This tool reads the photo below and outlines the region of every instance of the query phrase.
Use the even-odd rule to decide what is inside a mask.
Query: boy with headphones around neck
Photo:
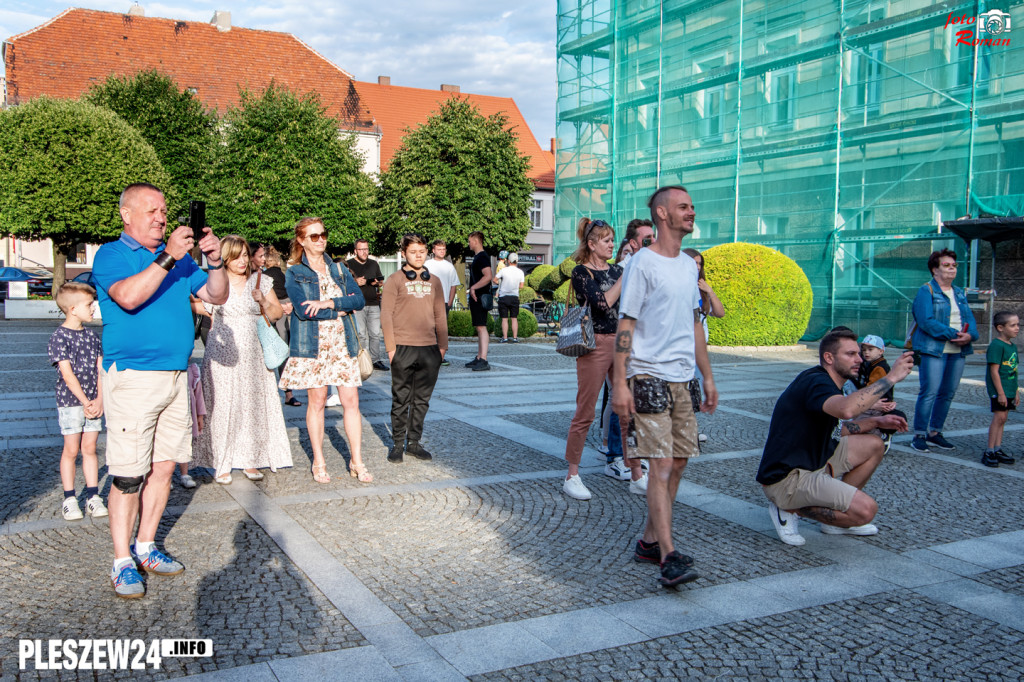
[[[381,325],[392,373],[392,423],[393,445],[388,455],[389,463],[402,463],[405,452],[420,460],[432,460],[432,455],[420,445],[424,422],[441,363],[448,346],[447,316],[441,280],[426,269],[427,247],[425,239],[417,234],[407,234],[402,239],[401,250],[406,264],[385,281],[382,292]]]

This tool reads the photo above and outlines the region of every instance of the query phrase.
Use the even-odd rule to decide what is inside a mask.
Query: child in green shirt
[[[997,467],[1001,464],[1014,464],[1016,460],[1001,450],[1001,442],[1009,410],[1015,410],[1019,403],[1017,374],[1018,356],[1014,341],[1018,334],[1020,325],[1018,316],[1005,310],[994,314],[993,323],[997,336],[989,345],[986,355],[987,368],[986,377],[986,386],[990,401],[993,415],[988,435],[988,447],[982,456],[981,461],[986,467]]]

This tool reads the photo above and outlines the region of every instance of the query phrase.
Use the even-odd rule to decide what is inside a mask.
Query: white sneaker
[[[707,435],[703,433],[699,433],[698,436],[698,441],[699,443],[703,443],[708,441],[708,437]]]
[[[644,473],[650,472],[649,471],[649,461],[646,459],[641,459],[641,467]]]
[[[647,473],[644,473],[642,477],[636,481],[631,480],[629,486],[629,491],[634,494],[641,495],[646,495],[647,490],[648,478]]]
[[[580,476],[577,474],[565,480],[563,484],[563,492],[567,495],[578,500],[589,500],[592,496],[590,492],[583,483]]]
[[[183,488],[189,489],[196,488],[197,484],[193,477],[187,473],[180,475],[180,482]]]
[[[878,528],[873,524],[867,524],[846,528],[821,523],[821,532],[825,534],[836,535],[872,536],[878,534]]]
[[[86,506],[89,514],[94,518],[108,517],[108,511],[99,495],[95,495],[88,499]]]
[[[76,520],[80,520],[84,518],[83,514],[75,497],[65,498],[62,504],[62,514],[64,519],[69,521]]]
[[[325,403],[325,407],[335,407],[341,405],[340,396],[336,394],[331,394],[327,399]]]
[[[789,545],[798,546],[805,544],[805,538],[799,534],[798,527],[799,518],[796,514],[780,510],[774,503],[770,501],[768,510],[776,531],[781,541]]]
[[[631,480],[631,476],[630,469],[625,466],[621,455],[605,465],[604,475],[614,478],[618,480],[627,481]]]

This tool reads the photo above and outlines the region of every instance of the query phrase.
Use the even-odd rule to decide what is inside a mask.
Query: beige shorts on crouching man
[[[849,509],[857,488],[838,479],[851,470],[847,449],[848,437],[841,437],[834,453],[822,468],[815,471],[793,469],[783,480],[763,487],[766,497],[780,509],[788,511],[811,506],[817,506],[845,512]]]
[[[690,395],[690,382],[667,382],[672,401],[668,409],[660,413],[636,413],[633,417],[636,435],[636,446],[628,455],[633,458],[649,459],[664,458],[691,458],[699,456],[698,429]],[[647,377],[650,375],[638,375],[629,379],[631,390],[635,379]]]
[[[187,371],[161,371],[117,370],[113,364],[103,375],[103,399],[108,431],[106,453],[108,472],[110,476],[133,477],[144,476],[149,473],[154,462],[190,462],[192,452],[191,416],[188,396]]]

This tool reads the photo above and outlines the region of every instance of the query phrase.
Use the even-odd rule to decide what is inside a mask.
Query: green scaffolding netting
[[[914,293],[929,276],[925,263],[932,250],[951,246],[970,262],[965,242],[940,230],[941,223],[974,212],[1019,211],[1024,188],[1024,41],[979,31],[973,17],[994,10],[1024,16],[1024,0],[1001,3],[955,2],[752,2],[740,0],[558,1],[558,133],[555,246],[557,258],[575,248],[574,226],[581,215],[605,219],[622,231],[631,218],[647,216],[646,199],[657,186],[680,183],[690,188],[698,213],[697,228],[688,245],[702,250],[723,242],[744,241],[766,244],[794,258],[805,270],[814,288],[815,306],[806,337],[815,339],[836,323],[902,342]],[[968,285],[977,269],[964,267],[957,284]]]

